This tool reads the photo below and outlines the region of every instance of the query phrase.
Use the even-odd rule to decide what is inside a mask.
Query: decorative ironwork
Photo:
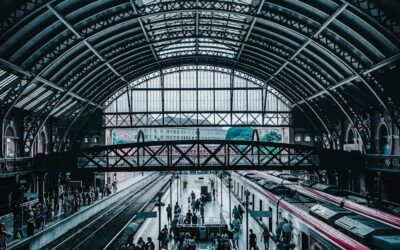
[[[336,140],[333,124],[341,120],[349,120],[367,145],[371,139],[370,127],[366,126],[364,118],[371,106],[388,112],[396,125],[400,126],[400,115],[396,91],[390,91],[389,84],[374,75],[378,71],[385,75],[391,65],[399,61],[399,24],[390,18],[371,1],[363,0],[331,1],[316,3],[312,1],[294,1],[289,4],[285,1],[222,1],[200,0],[172,1],[127,1],[116,4],[97,2],[95,9],[92,1],[80,3],[76,0],[47,1],[29,0],[13,8],[0,20],[0,61],[2,65],[23,74],[27,83],[21,89],[21,81],[13,81],[14,91],[8,90],[7,107],[0,107],[8,113],[14,106],[33,112],[31,124],[26,132],[28,140],[33,140],[49,117],[60,115],[67,117],[71,114],[79,117],[69,117],[75,122],[85,120],[82,102],[90,101],[95,106],[101,105],[112,95],[133,80],[166,67],[205,64],[228,67],[244,73],[256,75],[264,80],[269,79],[268,86],[275,88],[293,104],[302,105],[302,110],[312,110],[310,117],[317,129],[325,133],[328,140]],[[39,101],[33,105],[18,105],[18,99],[32,99],[30,94]],[[66,103],[69,108],[59,109]],[[26,142],[25,148],[33,143]],[[82,16],[92,17],[81,20]],[[46,28],[49,23],[53,29]]]
[[[347,167],[350,161],[353,167],[357,167],[360,160],[360,154],[298,145],[271,143],[256,141],[205,140],[168,141],[142,142],[89,148],[68,152],[36,157],[37,169],[52,171],[139,171],[147,170],[152,171],[186,169],[200,170],[207,169],[304,169],[316,170],[321,169]],[[57,167],[51,164],[58,160]]]
[[[217,111],[215,112],[203,112],[161,113],[142,113],[129,112],[113,113],[103,113],[104,128],[123,128],[146,127],[206,127],[219,126],[223,127],[232,126],[270,127],[288,127],[291,125],[290,120],[291,112],[280,111],[276,112],[246,112],[246,113],[238,111],[236,112]]]

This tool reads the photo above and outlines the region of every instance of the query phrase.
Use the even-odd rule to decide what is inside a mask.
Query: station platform
[[[54,216],[51,220],[47,222],[43,229],[35,229],[34,236],[50,228],[58,227],[56,225],[63,221],[69,217],[74,215],[79,212],[87,209],[91,210],[91,207],[95,207],[98,203],[103,201],[117,194],[130,187],[139,181],[149,176],[153,172],[141,172],[143,173],[138,173],[133,177],[121,182],[117,183],[117,190],[110,195],[100,199],[94,201],[89,205],[80,205],[78,212],[72,213],[65,216],[62,206],[59,206],[59,210],[54,212]],[[8,247],[12,247],[20,242],[29,239],[25,236],[27,235],[26,231],[27,229],[25,223],[24,228],[24,231],[21,239],[14,239],[13,237],[7,238],[7,243]],[[8,228],[14,228],[11,223]]]
[[[230,221],[229,216],[229,198],[227,184],[223,182],[222,189],[222,206],[221,203],[221,179],[217,178],[215,174],[189,174],[187,175],[182,175],[182,180],[186,179],[188,183],[187,188],[180,187],[177,190],[176,179],[172,185],[172,192],[166,192],[162,198],[162,202],[166,205],[162,208],[161,219],[161,228],[163,228],[166,224],[169,230],[171,225],[167,220],[166,206],[170,203],[170,193],[172,193],[172,204],[175,204],[177,200],[177,192],[178,194],[178,202],[182,209],[182,214],[185,215],[190,207],[192,211],[188,198],[193,190],[197,199],[201,193],[201,186],[208,185],[208,192],[211,192],[210,179],[214,180],[216,192],[215,199],[205,203],[204,224],[210,224],[224,221],[225,225],[228,225]],[[158,218],[147,218],[135,234],[133,242],[136,243],[141,236],[146,243],[147,241],[147,237],[151,237],[157,249],[159,249],[158,240]],[[249,229],[252,229],[257,236],[258,245],[259,249],[264,249],[264,242],[260,242],[263,230],[263,229],[257,221],[249,215]],[[246,215],[244,213],[241,228],[239,233],[238,248],[235,249],[246,249]],[[212,249],[211,241],[197,240],[197,249]],[[231,192],[231,210],[235,206],[239,205],[240,201]],[[171,239],[169,242],[168,249],[177,249],[177,242]],[[270,243],[269,249],[272,249],[272,243]],[[158,211],[157,207],[152,211]]]

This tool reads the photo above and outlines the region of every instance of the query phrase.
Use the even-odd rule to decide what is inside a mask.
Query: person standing
[[[233,218],[235,219],[239,218],[239,211],[237,207],[235,205],[232,211]]]
[[[193,199],[191,202],[192,211],[195,212],[196,212],[196,201]]]
[[[203,224],[204,222],[204,214],[205,210],[204,209],[204,205],[200,205],[200,213]]]
[[[168,204],[167,209],[166,207],[167,216],[167,220],[170,222],[172,219],[172,209],[171,204]]]
[[[153,242],[152,243],[152,238],[150,237],[147,238],[147,244],[146,242],[145,249],[148,250],[154,250],[155,248],[155,246]]]
[[[174,207],[174,214],[179,214],[181,209],[177,201]]]
[[[140,250],[145,250],[146,243],[145,242],[142,237],[140,237],[137,242],[136,246],[139,246]]]
[[[36,224],[35,226],[35,221],[32,215],[27,221],[27,236],[29,237],[34,235],[34,231]]]
[[[250,229],[249,232],[250,232],[249,239],[249,248],[250,250],[252,249],[256,250],[257,248],[256,249],[257,243],[257,237],[255,233],[254,233],[252,229]]]
[[[11,237],[12,235],[12,234],[8,232],[4,223],[1,223],[0,226],[0,248],[1,250],[6,249],[7,246],[6,241],[7,237]]]
[[[212,190],[213,199],[215,202],[215,196],[216,192],[214,187]]]

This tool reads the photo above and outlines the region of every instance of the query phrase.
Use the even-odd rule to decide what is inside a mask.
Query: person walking
[[[235,249],[239,249],[239,231],[235,229],[233,236],[233,240]]]
[[[196,213],[197,212],[199,212],[200,206],[201,203],[199,199],[196,199],[195,204]]]
[[[192,211],[195,212],[196,212],[196,201],[193,199],[191,202]]]
[[[194,200],[195,200],[196,195],[195,194],[192,189],[191,194],[191,199]]]
[[[264,228],[263,234],[260,241],[264,241],[265,250],[268,250],[269,248],[269,242],[270,236],[271,236],[269,231],[267,227],[265,225]]]
[[[257,250],[257,237],[255,233],[254,233],[252,229],[250,229],[249,232],[250,232],[249,239],[249,248],[250,250],[252,249]]]
[[[235,218],[233,221],[233,224],[235,231],[239,232],[240,230],[241,222],[239,218]]]

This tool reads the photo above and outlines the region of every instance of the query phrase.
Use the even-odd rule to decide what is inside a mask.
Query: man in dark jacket
[[[171,204],[168,204],[167,209],[166,207],[167,215],[167,220],[170,221],[172,220],[172,209]]]
[[[250,229],[249,242],[250,247],[249,248],[250,250],[252,249],[256,250],[257,241],[257,237],[255,233],[254,233],[252,229]]]

